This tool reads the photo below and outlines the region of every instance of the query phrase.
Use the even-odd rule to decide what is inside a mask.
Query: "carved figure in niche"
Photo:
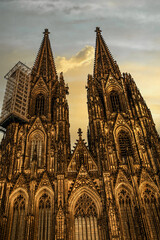
[[[53,149],[55,146],[55,140],[53,136],[51,138],[51,148]]]
[[[22,163],[21,154],[21,150],[18,150],[17,155],[17,166],[16,167],[17,171],[20,171],[21,169]]]
[[[55,135],[55,130],[53,126],[51,128],[51,136],[54,137]]]
[[[18,146],[21,146],[22,148],[22,141],[24,133],[23,128],[22,126],[19,131],[18,142]]]
[[[31,178],[32,178],[36,177],[37,173],[37,159],[38,161],[37,156],[37,145],[36,145],[34,150],[33,157],[31,163]]]
[[[114,144],[113,135],[111,130],[110,130],[107,132],[106,139],[107,146],[113,146]]]
[[[50,168],[53,169],[54,169],[54,150],[52,148],[50,152],[51,153],[50,164]]]
[[[144,146],[144,140],[142,135],[140,131],[138,131],[138,135],[139,143],[141,146]]]
[[[144,138],[142,134],[142,132],[138,124],[136,124],[136,128],[138,139],[138,141],[140,145],[139,147],[140,147],[139,151],[140,155],[141,158],[144,163],[149,164],[147,155],[145,147],[145,143]]]

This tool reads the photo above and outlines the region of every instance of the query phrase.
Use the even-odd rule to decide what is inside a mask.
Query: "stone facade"
[[[49,31],[45,30],[43,40],[31,73],[28,113],[28,120],[24,122],[13,119],[8,122],[4,136],[1,143],[0,156],[0,239],[9,240],[103,240],[114,239],[118,240],[141,239],[156,240],[160,239],[160,183],[159,177],[160,161],[160,149],[159,138],[151,114],[134,81],[130,74],[121,74],[117,64],[114,60],[101,34],[101,30],[96,27],[96,40],[94,74],[88,76],[87,90],[89,122],[88,135],[88,147],[84,141],[81,129],[78,130],[78,139],[72,154],[70,149],[69,112],[67,100],[68,88],[65,84],[63,74],[57,75],[49,39]]]

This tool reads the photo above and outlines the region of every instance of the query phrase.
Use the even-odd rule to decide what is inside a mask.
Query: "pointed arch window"
[[[43,157],[44,153],[43,155],[44,149],[44,143],[42,135],[38,133],[36,133],[31,139],[31,154],[30,152],[31,163],[33,160],[35,156],[36,158],[38,167],[42,167],[43,165]]]
[[[124,239],[137,239],[136,236],[135,228],[135,224],[133,208],[133,204],[129,194],[125,189],[122,189],[118,196],[119,198],[119,203],[120,213],[122,229],[124,237]]]
[[[75,207],[75,240],[99,240],[98,228],[97,221],[97,214],[96,207],[94,203],[90,197],[85,194],[83,194],[79,199],[76,204]]]
[[[149,227],[149,231],[151,234],[151,238],[157,240],[159,239],[160,233],[160,207],[159,203],[156,198],[154,192],[149,188],[147,188],[143,193],[143,202],[145,207],[145,211],[147,219],[147,220]]]
[[[39,206],[38,223],[38,240],[47,240],[51,239],[51,202],[50,198],[47,194],[43,194],[41,198],[39,200]]]
[[[121,112],[122,110],[122,108],[119,95],[116,91],[111,91],[110,96],[111,105],[112,109],[112,112]]]
[[[118,137],[119,146],[120,154],[122,162],[126,162],[128,156],[133,156],[133,151],[130,137],[128,133],[129,132],[127,132],[123,130],[121,130]]]
[[[35,111],[35,115],[41,115],[39,116],[44,115],[44,108],[45,100],[43,94],[39,94],[36,98]]]
[[[21,194],[19,197],[18,196],[14,202],[13,209],[12,225],[11,230],[11,240],[19,240],[24,239],[25,233],[25,227],[26,223],[25,218],[25,200],[23,196]]]

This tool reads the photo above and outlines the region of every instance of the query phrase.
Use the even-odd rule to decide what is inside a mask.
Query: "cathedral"
[[[19,62],[12,68],[6,76],[7,80],[6,92],[4,98],[0,123],[2,132],[4,132],[0,147],[0,240],[143,240],[160,240],[160,140],[153,121],[151,113],[146,104],[131,75],[127,73],[122,74],[119,68],[102,36],[101,29],[96,27],[96,42],[93,75],[88,75],[87,85],[86,89],[89,121],[88,130],[88,145],[83,138],[82,131],[79,127],[75,148],[71,152],[70,137],[69,108],[66,96],[69,89],[64,80],[62,72],[58,77],[51,48],[48,29],[45,29],[42,42],[32,69]]]

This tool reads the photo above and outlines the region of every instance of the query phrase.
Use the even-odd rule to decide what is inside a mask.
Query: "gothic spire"
[[[113,58],[110,52],[108,47],[105,42],[101,34],[102,31],[101,31],[99,27],[97,27],[95,31],[96,33],[96,44],[95,53],[94,78],[97,78],[102,76],[105,74],[109,74],[107,73],[111,72],[119,77],[121,76],[121,74],[118,66],[116,62]]]
[[[57,73],[56,74],[56,69],[52,52],[49,37],[49,33],[48,29],[45,29],[44,33],[43,33],[44,35],[39,51],[33,67],[32,70],[32,75],[42,76],[43,77],[48,79],[52,78],[52,79],[56,77]]]

